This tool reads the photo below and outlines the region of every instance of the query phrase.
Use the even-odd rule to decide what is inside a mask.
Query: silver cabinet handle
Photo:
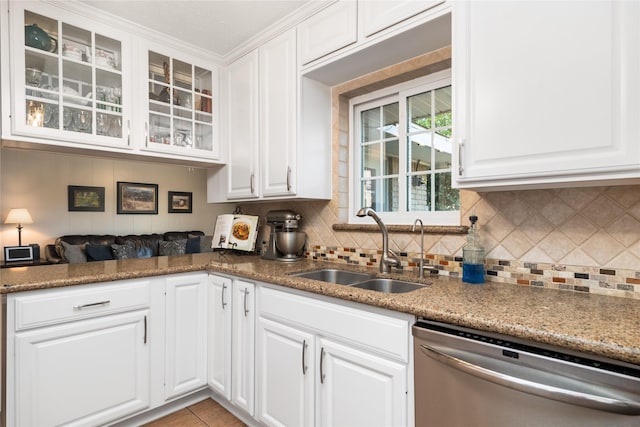
[[[110,303],[110,300],[106,300],[102,301],[74,306],[73,308],[76,310],[81,310],[81,309],[93,307],[98,306],[102,306],[106,305]]]
[[[222,287],[222,292],[221,299],[222,309],[225,309],[225,307],[227,304],[225,301],[225,291],[227,287],[224,283]]]
[[[320,361],[320,380],[322,385],[324,382],[325,376],[323,368],[324,357],[325,351],[324,352],[324,347],[321,348]]]
[[[480,366],[443,352],[425,344],[420,344],[421,351],[427,356],[450,367],[474,376],[478,378],[516,390],[542,397],[570,404],[626,415],[640,415],[640,403],[632,401],[617,399],[613,399],[609,397],[585,393],[578,391],[561,388],[509,375]]]
[[[145,147],[148,147],[149,137],[149,127],[148,122],[145,122]]]
[[[305,357],[307,345],[306,340],[303,340],[302,347],[302,371],[303,375],[306,375],[307,367],[305,363],[305,361],[306,357]]]
[[[460,138],[458,146],[458,173],[460,177],[463,173],[464,169],[462,162],[462,154],[463,148],[465,144],[465,140]]]
[[[130,146],[131,144],[131,131],[130,120],[127,120],[127,145]]]
[[[252,173],[250,177],[250,193],[253,194],[254,194],[254,176],[256,176]]]
[[[288,167],[287,170],[286,181],[287,191],[291,191],[291,186],[290,182],[291,176],[291,167]]]
[[[244,290],[244,314],[246,318],[249,312],[247,304],[247,302],[249,291],[246,287]]]

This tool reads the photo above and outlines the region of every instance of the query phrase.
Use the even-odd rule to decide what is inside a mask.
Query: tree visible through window
[[[353,170],[354,190],[353,206],[355,210],[361,207],[371,207],[393,223],[406,223],[409,218],[420,217],[426,223],[447,225],[459,223],[459,191],[451,187],[452,140],[451,83],[447,73],[445,78],[441,74],[357,98],[352,101],[352,125],[354,130],[353,151],[355,161]]]

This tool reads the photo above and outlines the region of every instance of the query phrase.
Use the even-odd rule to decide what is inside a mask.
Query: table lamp
[[[10,209],[9,213],[5,221],[6,224],[17,224],[19,240],[18,246],[22,246],[21,241],[21,236],[22,224],[29,224],[34,223],[27,209],[21,208],[14,208]]]

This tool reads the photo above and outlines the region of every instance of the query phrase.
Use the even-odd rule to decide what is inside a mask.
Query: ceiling
[[[312,0],[78,0],[81,2],[102,10],[116,16],[187,42],[221,56],[225,56],[239,46],[281,19]]]

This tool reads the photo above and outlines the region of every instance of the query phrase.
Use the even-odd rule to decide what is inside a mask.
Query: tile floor
[[[245,427],[245,424],[212,399],[207,399],[147,424],[143,427]]]

